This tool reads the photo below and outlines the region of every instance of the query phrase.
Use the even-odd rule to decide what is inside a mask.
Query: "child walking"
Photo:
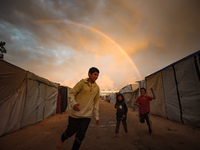
[[[149,132],[150,134],[152,133],[151,122],[149,118],[150,106],[150,102],[152,99],[156,99],[156,97],[152,88],[151,87],[151,91],[153,95],[153,97],[147,96],[146,95],[146,90],[145,88],[141,88],[140,90],[141,96],[139,96],[136,100],[135,104],[139,107],[139,111],[140,121],[142,123],[144,123],[146,119],[146,122],[149,128]]]
[[[126,121],[127,117],[127,112],[128,110],[125,102],[124,97],[122,94],[118,94],[116,100],[115,108],[117,109],[116,116],[117,123],[116,124],[115,134],[112,136],[113,138],[118,136],[120,124],[121,120],[124,128],[125,133],[124,136],[128,135],[127,125]]]

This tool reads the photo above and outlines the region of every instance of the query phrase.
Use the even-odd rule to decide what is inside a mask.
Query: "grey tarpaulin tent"
[[[115,105],[116,101],[116,94],[118,93],[111,93],[109,98],[110,102],[110,103],[114,103]]]
[[[136,100],[139,95],[139,84],[130,84],[126,86],[121,89],[120,89],[119,93],[122,93],[125,99],[127,106],[136,110],[137,108],[138,107],[134,105],[134,104]]]
[[[150,75],[145,78],[146,82],[146,86],[148,90],[146,94],[150,93],[149,89],[152,87],[154,88],[156,95],[156,100],[151,102],[151,113],[167,118],[171,120],[179,122],[188,125],[192,125],[200,127],[200,70],[200,51],[198,51],[164,68]]]
[[[17,130],[25,126],[36,123],[40,121],[45,118],[49,117],[56,113],[56,103],[58,91],[58,84],[52,82],[48,80],[38,76],[30,72],[20,68],[7,62],[3,60],[0,60],[0,123],[0,136]]]

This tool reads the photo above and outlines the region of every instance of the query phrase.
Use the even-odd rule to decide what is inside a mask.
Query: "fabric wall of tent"
[[[110,103],[114,103],[115,105],[116,101],[116,93],[111,93],[109,99]]]
[[[109,97],[109,95],[104,95],[100,97],[102,98],[100,99],[107,101],[107,97]]]
[[[155,90],[156,100],[151,102],[151,113],[157,115],[161,116],[165,118],[185,124],[200,127],[200,110],[199,112],[200,104],[200,51],[192,54],[180,60],[149,76],[145,77],[146,82],[146,86],[148,90],[147,93],[148,95],[150,93],[149,89],[152,88]]]
[[[126,86],[121,89],[120,89],[119,93],[123,94],[125,100],[128,107],[133,108],[135,111],[136,109],[137,111],[138,107],[134,105],[134,104],[136,100],[139,95],[139,84],[130,84]]]
[[[144,80],[138,81],[137,82],[139,85],[139,89],[144,88],[146,89],[146,83],[145,78]],[[139,97],[141,95],[139,91]]]
[[[58,93],[57,106],[56,113],[61,113],[65,112],[65,111],[70,109],[69,101],[69,97],[68,96],[71,89],[72,88],[70,88],[66,86],[59,86]]]
[[[0,136],[17,130],[25,126],[36,123],[42,120],[51,116],[56,113],[57,100],[58,90],[58,84],[50,81],[18,67],[7,62],[3,60],[0,60],[0,106]]]

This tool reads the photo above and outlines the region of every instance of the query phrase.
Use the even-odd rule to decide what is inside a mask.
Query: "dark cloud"
[[[81,74],[93,64],[100,67],[102,70],[104,79],[118,88],[124,84],[138,79],[138,76],[132,64],[127,60],[129,56],[135,63],[144,78],[148,74],[160,69],[200,49],[200,27],[200,22],[199,18],[200,10],[200,1],[196,0],[186,0],[164,1],[157,0],[151,1],[123,0],[83,0],[60,0],[56,1],[52,0],[14,0],[10,1],[2,0],[0,7],[0,40],[6,42],[6,47],[8,52],[4,57],[9,61],[41,75],[57,81],[62,81],[73,76],[73,73]],[[119,82],[117,74],[123,76]],[[123,51],[127,53],[128,57],[124,55]],[[76,75],[77,78],[81,76]]]

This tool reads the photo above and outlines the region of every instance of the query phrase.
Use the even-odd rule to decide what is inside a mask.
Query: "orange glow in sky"
[[[67,20],[40,20],[35,22],[60,22],[64,23],[71,24],[83,27],[95,32],[101,35],[105,38],[107,39],[117,47],[118,49],[119,50],[123,53],[134,68],[138,75],[140,79],[142,79],[141,75],[137,67],[134,62],[126,52],[126,51],[122,49],[118,43],[117,43],[111,38],[102,32],[92,27],[84,25],[85,24],[81,24],[73,21]]]

